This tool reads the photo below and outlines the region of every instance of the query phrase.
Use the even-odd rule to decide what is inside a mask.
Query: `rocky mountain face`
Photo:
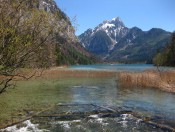
[[[59,9],[54,0],[37,0],[37,1],[36,7],[40,10],[43,10],[49,13],[56,15],[55,23],[57,23],[57,25],[55,26],[59,27],[59,31],[55,31],[53,35],[55,36],[55,39],[53,44],[50,44],[49,49],[48,49],[50,52],[50,57],[49,61],[51,61],[51,65],[58,65],[81,64],[88,64],[92,63],[97,60],[87,51],[85,49],[79,42],[77,37],[75,35],[75,31],[69,19],[66,14]]]
[[[112,50],[115,46],[120,40],[123,37],[127,34],[129,30],[123,23],[120,19],[121,18],[115,18],[110,21],[105,21],[101,24],[100,24],[94,29],[89,29],[84,33],[79,36],[79,38],[85,48],[86,48],[90,51],[96,54],[100,54],[107,53]],[[99,44],[101,45],[98,41],[102,41],[103,42],[101,48],[102,47],[103,47],[101,51],[99,50],[98,46]],[[97,42],[98,44],[96,44]],[[105,38],[102,38],[103,37]]]
[[[156,54],[157,50],[160,50],[165,47],[169,40],[171,35],[172,34],[161,29],[155,28],[154,28],[148,31],[143,31],[137,27],[129,28],[127,28],[121,20],[121,19],[117,17],[109,21],[105,21],[97,26],[97,27],[93,29],[89,29],[79,36],[79,40],[86,49],[91,52],[101,57],[104,61],[117,62],[131,63],[140,62],[151,62],[152,58]]]

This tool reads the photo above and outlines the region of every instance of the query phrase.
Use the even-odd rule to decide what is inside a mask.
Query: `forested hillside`
[[[34,67],[47,65],[48,66],[63,64],[73,64],[92,63],[91,58],[90,60],[91,55],[86,51],[85,51],[83,47],[78,44],[78,40],[74,34],[74,29],[71,24],[69,18],[59,9],[54,1],[50,0],[13,0],[5,1],[7,0],[2,0],[1,5],[1,10],[0,35],[1,33],[0,43],[1,65],[11,66],[15,66],[17,64],[22,63],[19,65],[23,67],[28,66]]]
[[[155,65],[160,66],[175,66],[175,31],[172,35],[172,37],[170,43],[168,44],[166,48],[161,51],[158,52],[156,56],[155,56],[153,60]]]
[[[1,0],[0,5],[0,76],[4,78],[0,80],[0,94],[8,87],[12,85],[8,83],[11,82],[16,76],[26,78],[19,70],[22,68],[45,68],[53,66],[63,65],[78,64],[89,64],[94,62],[95,60],[79,43],[77,38],[74,33],[74,29],[68,17],[57,7],[56,3],[52,0]]]

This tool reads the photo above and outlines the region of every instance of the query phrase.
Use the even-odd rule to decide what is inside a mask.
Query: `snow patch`
[[[84,43],[82,43],[82,46],[85,48],[86,47]]]
[[[115,18],[111,19],[114,21],[117,19]]]
[[[130,43],[128,44],[123,47],[119,49],[120,51],[124,50],[130,46],[134,44],[132,43]],[[129,40],[128,39],[128,41],[129,41]]]
[[[102,25],[103,30],[104,29],[114,27],[116,26],[114,24],[106,23]]]
[[[111,45],[109,49],[110,51],[114,49],[115,45],[114,43],[113,45]]]
[[[133,33],[133,39],[137,38],[136,37]]]
[[[117,18],[113,18],[112,21],[117,21],[115,20],[121,21],[121,20],[118,16]]]
[[[106,56],[101,59],[104,60],[111,55],[107,54]]]

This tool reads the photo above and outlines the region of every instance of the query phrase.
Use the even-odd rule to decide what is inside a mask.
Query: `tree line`
[[[172,34],[171,40],[165,49],[162,50],[164,51],[159,51],[153,59],[153,63],[158,66],[175,66],[175,32],[173,33]]]

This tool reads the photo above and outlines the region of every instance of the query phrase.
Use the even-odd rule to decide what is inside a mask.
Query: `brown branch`
[[[3,86],[0,91],[0,94],[4,92],[5,92],[8,87],[12,86],[13,85],[9,84],[10,80],[11,82],[14,77],[15,76],[13,76],[11,77],[5,81]]]

